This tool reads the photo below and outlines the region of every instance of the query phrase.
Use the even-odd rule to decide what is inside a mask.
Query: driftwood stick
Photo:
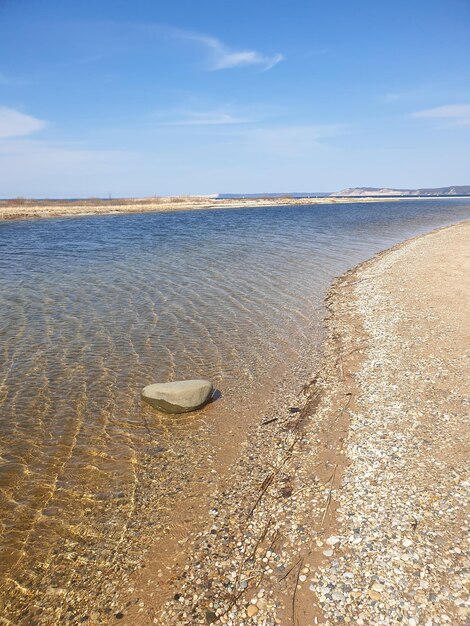
[[[325,519],[331,502],[332,496],[332,489],[334,481],[337,468],[337,464],[335,464],[334,470],[331,478],[329,482],[329,491],[327,499],[327,501],[321,523],[323,524]]]
[[[272,472],[265,479],[262,484],[261,491],[256,501],[249,512],[247,518],[248,519],[250,518],[267,490],[272,482],[276,473]]]
[[[219,621],[222,616],[223,616],[227,614],[238,601],[245,591],[246,590],[241,590],[237,594],[233,596],[231,601],[229,605],[225,611],[217,617]]]
[[[353,396],[352,392],[348,392],[344,395],[348,396],[348,399],[346,403],[342,408],[334,420],[333,424],[337,424],[335,423],[343,416],[344,412],[348,409],[351,402]]]
[[[291,445],[288,450],[286,455],[277,468],[266,477],[263,482],[261,487],[261,491],[255,503],[248,514],[247,519],[249,519],[258,505],[275,478],[280,472],[285,463],[291,458],[293,450],[299,438],[297,436]]]
[[[274,422],[278,420],[278,418],[276,417],[274,418],[272,418],[261,423],[262,426],[267,425]]]
[[[299,567],[297,571],[292,601],[292,623],[294,626],[295,622],[295,605],[297,590],[299,579],[300,572],[302,568],[304,559],[304,557],[303,556],[300,560]]]
[[[279,578],[279,582],[280,582],[289,576],[289,575],[298,564],[300,563],[301,559],[300,559],[294,563],[289,569],[288,571],[283,574],[281,578]]]
[[[246,560],[245,558],[246,548],[245,544],[243,544],[242,555],[240,561],[239,567],[238,568],[235,586],[235,588],[237,588],[239,584],[241,576],[242,570]]]
[[[273,538],[270,543],[265,552],[265,556],[267,552],[272,549],[279,535],[279,530],[276,530],[274,534]]]
[[[245,559],[248,561],[255,558],[256,554],[256,552],[261,542],[263,541],[267,534],[272,522],[272,518],[270,517],[260,536],[259,536],[257,541],[250,556]]]

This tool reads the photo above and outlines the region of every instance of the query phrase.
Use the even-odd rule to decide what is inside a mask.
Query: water
[[[210,482],[209,466],[223,467],[216,443],[227,431],[227,423],[236,422],[238,441],[276,380],[290,373],[295,362],[305,357],[305,346],[318,347],[322,336],[323,295],[332,278],[380,250],[406,238],[470,217],[470,201],[448,199],[207,211],[0,223],[0,613],[11,619],[34,614],[40,620],[69,619],[60,590],[74,584],[76,603],[85,602],[90,585],[99,585],[104,575],[111,581],[123,569],[136,567],[141,557],[131,550],[135,537],[145,546],[145,538],[174,530],[189,520],[178,518],[177,503]],[[141,404],[139,390],[150,382],[199,377],[212,379],[223,397],[196,415],[166,418]],[[57,612],[44,617],[45,606]]]

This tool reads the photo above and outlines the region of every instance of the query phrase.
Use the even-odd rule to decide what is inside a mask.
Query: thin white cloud
[[[157,123],[161,126],[209,126],[232,125],[250,123],[252,120],[246,117],[238,116],[223,110],[210,110],[208,111],[175,111],[156,115],[162,120]]]
[[[388,103],[396,102],[401,100],[405,98],[409,95],[409,92],[389,92],[380,97],[383,102]]]
[[[350,126],[343,124],[331,124],[280,126],[273,126],[249,130],[241,130],[240,141],[248,147],[250,153],[260,152],[285,158],[308,158],[312,151],[318,149],[324,149],[328,147],[330,139],[350,133],[352,130]]]
[[[470,125],[470,104],[463,104],[459,105],[446,105],[420,111],[413,113],[412,118],[438,119],[447,122],[447,126],[465,126]]]
[[[258,65],[265,71],[270,69],[283,60],[284,56],[279,53],[272,55],[267,55],[254,50],[235,50],[228,47],[217,38],[200,34],[180,31],[180,35],[189,40],[202,44],[210,52],[210,70],[216,70],[229,69],[243,66]]]
[[[259,138],[267,142],[290,142],[294,143],[298,141],[317,143],[324,139],[339,136],[344,134],[350,132],[350,127],[343,124],[319,124],[315,125],[301,125],[261,128],[255,131]]]
[[[400,91],[388,92],[379,96],[380,101],[387,104],[414,99],[422,95],[426,92],[426,88],[422,87],[413,89]]]
[[[13,109],[5,107],[0,107],[0,139],[25,136],[35,132],[45,127],[46,126],[46,122],[37,118],[22,113]]]
[[[206,68],[212,71],[245,67],[255,66],[264,71],[271,69],[285,58],[281,53],[268,54],[255,49],[242,49],[228,45],[216,37],[207,34],[157,22],[131,22],[117,23],[113,21],[83,23],[75,27],[74,31],[83,28],[83,36],[86,40],[90,52],[73,60],[73,64],[85,64],[94,63],[115,53],[125,40],[127,46],[136,50],[142,49],[148,54],[148,44],[156,46],[158,52],[158,45],[163,46],[163,53],[171,53],[172,46],[165,46],[165,42],[175,42],[185,44],[196,44],[205,54],[207,63]],[[70,64],[70,59],[64,58],[63,63]],[[0,73],[0,84],[3,77]]]

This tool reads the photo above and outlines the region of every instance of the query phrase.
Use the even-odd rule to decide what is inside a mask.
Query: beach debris
[[[261,422],[261,424],[262,426],[270,424],[277,421],[278,419],[277,417],[273,417],[275,418],[268,419],[265,421]]]
[[[167,383],[157,383],[146,386],[141,393],[142,399],[153,407],[167,413],[182,413],[192,411],[200,408],[205,405],[210,398],[213,392],[213,386],[211,382],[206,380],[190,380],[186,381],[178,381]]]

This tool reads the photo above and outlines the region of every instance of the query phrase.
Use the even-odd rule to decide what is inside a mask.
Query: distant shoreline
[[[218,209],[267,207],[272,206],[292,206],[322,204],[338,204],[363,202],[395,202],[405,200],[470,199],[468,196],[433,196],[419,197],[415,196],[387,197],[382,196],[338,197],[318,197],[294,198],[290,197],[270,198],[248,198],[222,199],[203,197],[161,197],[112,199],[46,200],[31,200],[27,199],[7,200],[0,200],[0,221],[90,216],[140,213],[173,212]]]

